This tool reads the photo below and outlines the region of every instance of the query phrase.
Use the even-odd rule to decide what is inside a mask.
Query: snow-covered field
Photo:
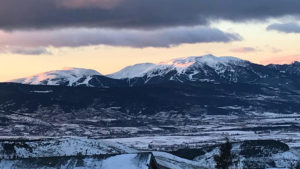
[[[252,114],[241,117],[233,115],[228,116],[222,115],[205,115],[199,118],[189,118],[190,124],[181,123],[180,118],[176,117],[178,123],[173,125],[169,121],[173,119],[167,113],[165,118],[169,118],[166,125],[149,125],[146,127],[108,127],[104,129],[108,132],[103,132],[104,139],[98,135],[94,135],[90,132],[88,137],[54,137],[32,136],[0,136],[2,147],[0,145],[0,158],[4,159],[19,158],[68,156],[89,155],[109,155],[146,152],[152,151],[156,160],[159,165],[166,166],[173,169],[194,169],[199,167],[210,168],[214,166],[213,155],[219,152],[217,148],[207,153],[192,160],[173,155],[167,152],[173,152],[182,149],[200,149],[218,145],[224,142],[224,138],[227,137],[236,144],[233,151],[240,152],[239,145],[246,140],[278,140],[288,145],[290,151],[281,151],[272,155],[268,156],[267,160],[271,160],[276,164],[268,166],[278,166],[282,167],[291,166],[295,166],[300,156],[300,116],[296,114],[285,115],[266,113],[262,115]],[[87,166],[100,164],[92,158],[85,158],[84,161]],[[241,157],[240,167],[249,163],[248,159]],[[8,166],[16,163],[9,161],[2,161],[0,165]],[[66,125],[69,127],[78,128],[78,125]],[[16,147],[10,151],[10,144]],[[121,137],[116,137],[119,132]],[[165,117],[161,113],[159,117]],[[106,164],[102,160],[101,165]],[[32,119],[26,119],[27,122]],[[127,156],[123,158],[132,158]],[[163,122],[165,119],[161,118]]]
[[[175,126],[183,131],[171,134],[144,136],[124,138],[119,138],[105,139],[108,141],[125,144],[131,147],[143,150],[151,149],[158,150],[167,150],[188,147],[197,148],[209,145],[217,144],[223,142],[225,137],[229,138],[234,142],[238,142],[246,140],[279,140],[287,144],[291,147],[300,148],[300,115],[282,115],[269,114],[261,116],[256,116],[251,119],[249,118],[242,118],[235,116],[205,116],[201,121],[206,125],[191,126],[193,125],[179,126]],[[170,125],[169,124],[168,128],[175,127]]]
[[[223,142],[225,137],[229,137],[232,141],[237,142],[245,140],[270,139],[279,140],[287,144],[291,147],[300,147],[300,115],[294,114],[287,115],[267,113],[262,115],[257,115],[251,114],[241,117],[233,115],[228,116],[224,115],[204,115],[200,117],[172,116],[172,112],[167,112],[144,118],[145,123],[149,122],[149,125],[124,127],[106,127],[91,125],[66,123],[55,126],[51,125],[46,122],[24,116],[16,115],[6,116],[11,119],[16,119],[21,122],[41,125],[49,127],[59,127],[56,133],[60,135],[64,133],[67,135],[74,133],[81,137],[93,138],[98,140],[103,139],[110,142],[115,142],[125,144],[131,147],[143,150],[154,149],[152,150],[170,149],[186,147],[200,147]],[[29,128],[19,123],[11,128],[0,127],[0,132],[4,133],[0,139],[14,138],[19,136],[10,136],[9,133],[23,133],[22,137],[31,138],[37,137],[29,134],[24,136],[24,130],[38,130],[33,127]],[[105,118],[100,121],[97,119],[90,119],[90,124],[103,123],[110,123],[115,120],[111,118]],[[114,111],[110,111],[112,115],[118,115]],[[49,137],[49,133],[45,131],[45,137]],[[50,136],[54,138],[60,138],[61,136]],[[133,120],[128,117],[128,121]],[[156,120],[156,123],[151,121]]]

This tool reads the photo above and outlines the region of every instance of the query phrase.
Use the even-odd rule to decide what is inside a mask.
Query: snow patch
[[[52,93],[54,91],[50,90],[46,90],[48,91],[29,91],[32,93],[38,93],[43,94]]]

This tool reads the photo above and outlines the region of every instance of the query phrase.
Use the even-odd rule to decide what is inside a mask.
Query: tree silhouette
[[[300,169],[300,161],[298,161],[296,165],[295,169]]]
[[[222,144],[220,148],[220,152],[219,155],[215,155],[214,158],[215,163],[216,161],[216,166],[214,166],[218,169],[228,169],[229,167],[229,166],[233,165],[233,160],[235,156],[231,151],[232,147],[232,145],[228,138],[226,138],[226,143]]]

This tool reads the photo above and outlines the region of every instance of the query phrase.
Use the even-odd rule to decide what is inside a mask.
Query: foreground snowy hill
[[[148,152],[144,153],[125,146],[121,144],[99,140],[75,137],[71,138],[37,138],[33,139],[23,138],[24,139],[10,137],[5,139],[4,138],[0,139],[0,169],[25,169],[29,168],[34,169],[71,169],[75,168],[82,169],[84,168],[89,169],[97,168],[98,169],[148,169],[157,165],[152,154]]]
[[[151,153],[143,153],[139,154],[123,154],[108,156],[109,155],[103,156],[99,155],[89,156],[67,156],[57,157],[37,158],[33,159],[33,158],[24,159],[8,160],[1,160],[0,165],[0,169],[157,169],[156,164],[150,160],[154,159]]]
[[[34,136],[32,140],[30,137],[26,138],[20,139],[16,137],[10,137],[3,139],[3,136],[0,140],[0,159],[26,158],[46,157],[69,156],[75,156],[79,154],[86,155],[109,155],[129,153],[137,153],[138,151],[118,143],[109,142],[105,141],[83,138],[74,137],[72,138],[53,138],[35,137]]]
[[[173,169],[197,169],[201,168],[206,169],[211,169],[215,168],[215,163],[212,157],[219,153],[220,144],[202,147],[190,148],[187,146],[183,149],[177,149],[174,151],[153,151],[149,148],[145,151],[139,151],[125,146],[124,144],[112,142],[105,140],[98,140],[82,138],[66,138],[61,139],[57,138],[38,138],[29,140],[25,138],[2,138],[0,141],[0,169],[23,169],[28,168],[35,169],[39,169],[43,168],[48,169],[82,169],[86,168],[93,169]],[[265,168],[296,168],[300,163],[299,150],[292,148],[281,142],[273,140],[248,140],[234,143],[232,151],[235,155],[234,161],[236,162],[232,168],[244,169]]]

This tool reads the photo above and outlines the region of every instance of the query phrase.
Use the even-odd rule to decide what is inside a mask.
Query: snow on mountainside
[[[138,64],[131,66],[125,68],[115,73],[107,76],[118,79],[131,79],[137,77],[141,77],[146,76],[151,77],[159,75],[160,76],[167,74],[171,71],[177,71],[176,75],[187,73],[191,76],[189,77],[192,78],[193,74],[197,74],[201,70],[207,73],[206,68],[213,69],[217,72],[223,72],[227,66],[233,65],[246,66],[248,62],[234,57],[218,57],[211,55],[203,55],[205,56],[194,57],[190,57],[173,59],[169,61],[156,64],[152,64],[148,63],[144,64]],[[192,73],[191,70],[195,70]]]
[[[89,83],[93,76],[97,75],[101,75],[100,73],[94,70],[89,69],[77,68],[64,68],[63,70],[59,70],[51,71],[32,76],[30,77],[12,80],[11,82],[12,82],[35,85],[55,85],[76,86],[83,85],[90,86]]]
[[[156,67],[156,65],[152,63],[141,63],[143,64],[138,64],[131,66],[126,67],[120,71],[117,72],[113,74],[107,75],[109,77],[116,79],[123,79],[130,78],[141,77],[143,76],[149,71]]]
[[[175,59],[166,62],[162,62],[157,64],[146,65],[140,64],[127,67],[120,71],[114,74],[108,76],[118,79],[130,79],[130,85],[145,84],[157,83],[169,81],[176,81],[181,83],[194,81],[199,82],[212,82],[216,83],[225,82],[240,82],[255,81],[256,79],[263,78],[266,76],[264,71],[260,70],[265,66],[254,64],[248,61],[233,57],[218,57],[211,55],[203,55],[205,56],[194,57],[190,57]],[[141,71],[141,67],[144,67],[143,71]]]
[[[218,65],[227,65],[231,63],[232,64],[240,64],[243,62],[247,62],[238,58],[232,57],[226,56],[228,57],[218,57],[211,55],[203,55],[205,56],[194,57],[190,57],[175,59],[173,59],[167,62],[161,62],[160,64],[164,65],[164,64],[168,65],[172,65],[174,67],[178,70],[184,70],[190,67],[197,65],[206,65],[212,68],[217,68]]]

